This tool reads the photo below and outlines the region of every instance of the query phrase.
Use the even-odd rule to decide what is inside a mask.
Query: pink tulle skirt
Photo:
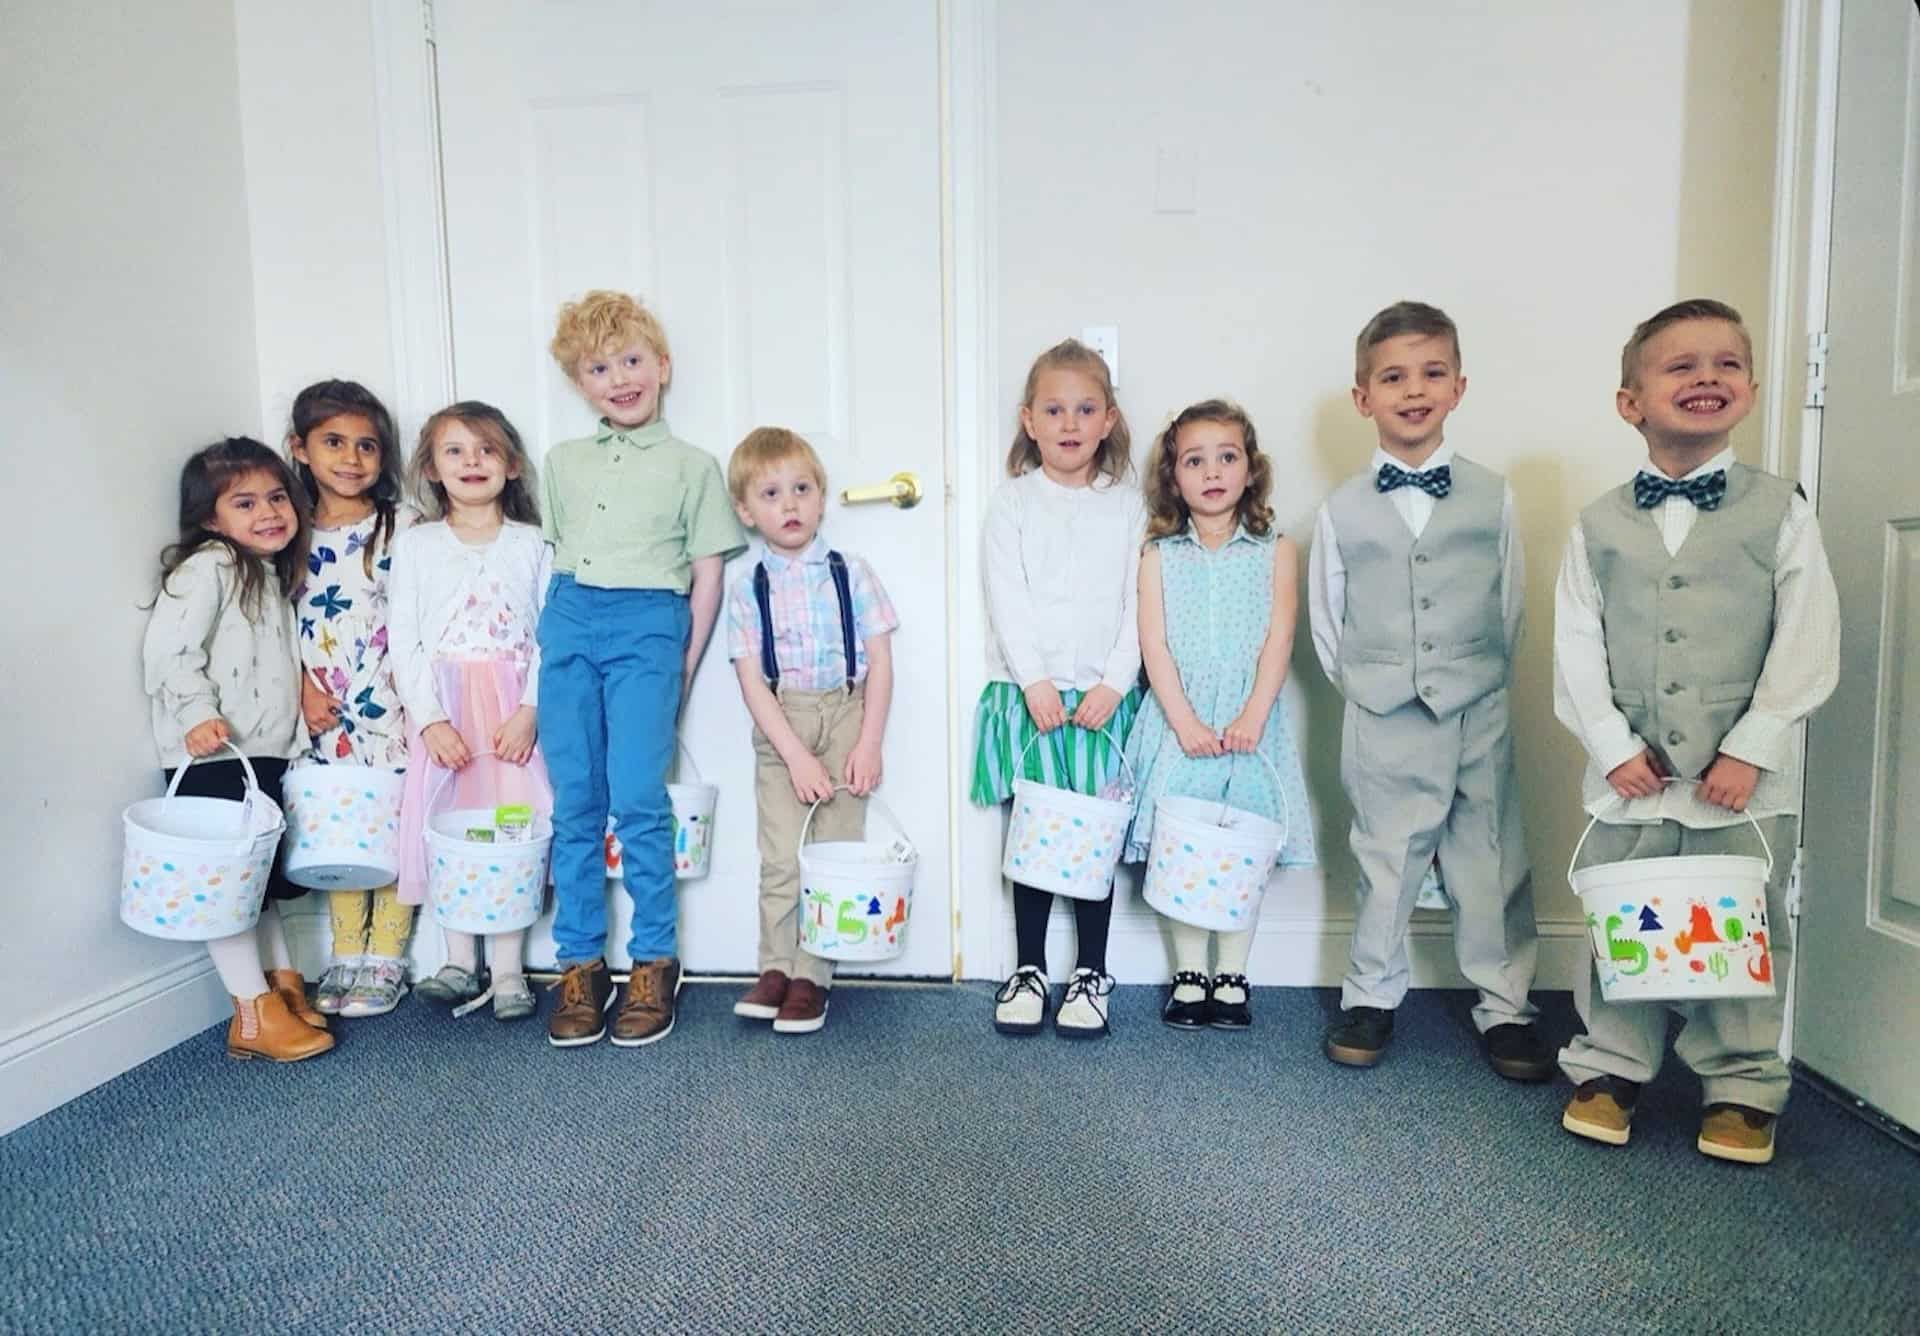
[[[435,660],[433,665],[440,700],[475,758],[435,795],[448,772],[434,763],[417,728],[410,728],[409,757],[401,808],[399,898],[403,904],[422,904],[426,894],[426,862],[423,836],[429,801],[437,811],[524,804],[550,819],[553,797],[542,755],[537,747],[525,765],[515,766],[479,752],[490,751],[495,733],[519,705],[525,687],[526,667],[511,659],[483,660]]]

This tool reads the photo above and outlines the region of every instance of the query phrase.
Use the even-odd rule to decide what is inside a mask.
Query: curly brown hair
[[[1255,427],[1247,413],[1232,401],[1216,398],[1193,404],[1178,413],[1156,439],[1146,468],[1145,495],[1149,517],[1147,535],[1150,540],[1172,536],[1186,530],[1191,513],[1179,490],[1175,474],[1178,456],[1177,437],[1182,428],[1195,423],[1208,422],[1237,427],[1242,434],[1248,463],[1247,485],[1236,507],[1236,520],[1253,535],[1263,537],[1272,531],[1273,511],[1269,501],[1272,484],[1272,461],[1259,449]]]
[[[1080,372],[1097,382],[1115,415],[1115,425],[1094,451],[1094,473],[1115,482],[1125,479],[1131,467],[1131,432],[1116,400],[1110,370],[1102,355],[1071,337],[1043,352],[1031,366],[1020,401],[1023,408],[1032,406],[1041,376],[1050,370],[1064,369]],[[1007,460],[1008,475],[1018,477],[1040,466],[1041,458],[1037,443],[1021,424],[1017,426]]]

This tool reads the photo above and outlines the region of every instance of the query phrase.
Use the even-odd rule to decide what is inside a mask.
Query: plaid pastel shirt
[[[825,539],[818,536],[798,557],[789,558],[767,549],[759,556],[767,570],[776,660],[782,685],[799,690],[825,690],[845,684],[847,674],[838,606]],[[855,625],[854,682],[864,682],[867,671],[866,640],[898,628],[898,615],[868,563],[857,555],[845,554]],[[753,564],[749,563],[731,588],[727,603],[728,659],[759,658],[761,647],[761,619],[753,587]]]

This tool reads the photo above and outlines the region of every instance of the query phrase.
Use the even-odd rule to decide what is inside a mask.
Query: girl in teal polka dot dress
[[[1280,866],[1311,866],[1315,855],[1302,771],[1282,693],[1297,619],[1297,546],[1272,530],[1271,463],[1259,450],[1254,426],[1242,409],[1220,399],[1183,409],[1156,441],[1147,469],[1148,544],[1140,562],[1139,616],[1142,658],[1152,690],[1125,748],[1138,780],[1138,806],[1125,851],[1129,862],[1147,858],[1156,801],[1164,795],[1223,801],[1286,826]],[[1176,1029],[1243,1029],[1252,1024],[1245,967],[1255,928],[1220,934],[1169,919],[1175,977],[1161,1018]],[[1218,961],[1208,974],[1210,936]]]

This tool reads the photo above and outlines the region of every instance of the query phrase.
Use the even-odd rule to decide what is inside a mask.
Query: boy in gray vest
[[[1444,422],[1465,391],[1456,326],[1441,310],[1403,301],[1373,316],[1357,339],[1355,405],[1376,425],[1379,441],[1368,470],[1338,487],[1319,512],[1310,560],[1309,605],[1314,651],[1346,701],[1340,770],[1354,813],[1349,842],[1359,867],[1355,924],[1340,1016],[1327,1030],[1322,1048],[1338,1064],[1368,1068],[1379,1061],[1392,1037],[1394,1012],[1409,987],[1407,927],[1424,878],[1437,858],[1454,910],[1456,960],[1480,996],[1473,1015],[1489,1065],[1509,1080],[1542,1081],[1552,1076],[1551,1056],[1536,1034],[1529,999],[1538,948],[1510,734],[1508,681],[1522,613],[1523,568],[1510,487],[1501,476],[1458,455],[1443,440]]]
[[[1661,1066],[1671,1008],[1685,1021],[1674,1050],[1701,1077],[1705,1106],[1696,1148],[1714,1158],[1764,1165],[1774,1154],[1774,1122],[1788,1099],[1789,1073],[1778,1052],[1792,945],[1784,893],[1795,841],[1800,762],[1795,725],[1830,695],[1838,675],[1839,624],[1837,596],[1811,508],[1794,484],[1736,463],[1727,441],[1754,403],[1751,340],[1736,310],[1716,301],[1694,300],[1669,306],[1638,326],[1623,351],[1617,410],[1646,440],[1649,458],[1635,477],[1584,509],[1570,536],[1556,590],[1555,711],[1588,752],[1583,798],[1596,823],[1582,853],[1582,865],[1679,855],[1760,853],[1748,816],[1757,819],[1776,858],[1766,897],[1775,997],[1675,1004],[1606,1002],[1590,968],[1575,996],[1586,1031],[1560,1052],[1560,1066],[1577,1086],[1561,1117],[1567,1131],[1606,1144],[1625,1145],[1640,1088]]]

